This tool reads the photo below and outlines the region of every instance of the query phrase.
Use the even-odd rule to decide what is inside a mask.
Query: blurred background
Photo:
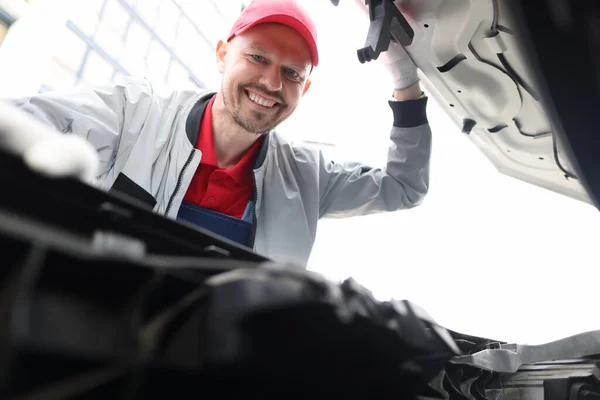
[[[342,220],[322,220],[309,268],[337,281],[352,276],[381,299],[408,299],[424,307],[440,324],[460,332],[520,343],[540,343],[600,327],[589,314],[595,302],[598,262],[595,250],[600,222],[597,210],[585,204],[501,175],[430,97],[428,113],[434,136],[430,192],[423,204],[413,210]],[[147,76],[158,90],[207,86],[218,90],[220,79],[215,66],[214,51],[217,41],[224,36],[247,1],[235,0],[0,0],[0,97],[24,95],[78,85],[108,84],[120,75]],[[376,166],[385,166],[392,116],[387,101],[392,91],[388,75],[378,63],[359,64],[355,51],[364,45],[369,22],[352,1],[341,1],[337,8],[327,0],[302,0],[317,22],[322,64],[314,71],[313,84],[295,115],[281,127],[282,133],[317,147],[336,160],[356,160]]]

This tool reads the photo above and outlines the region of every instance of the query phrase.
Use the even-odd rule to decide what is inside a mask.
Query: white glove
[[[397,42],[391,41],[388,50],[379,55],[378,60],[380,62],[384,65],[391,75],[394,88],[394,90],[402,90],[407,88],[418,82],[419,79],[416,66],[404,48]],[[356,0],[359,6],[367,17],[368,19],[368,6],[366,5],[364,0]],[[397,6],[402,3],[402,1],[396,0],[395,3]]]
[[[380,54],[378,59],[386,68],[390,72],[395,90],[402,90],[407,88],[418,82],[420,80],[418,76],[416,66],[403,47],[398,43],[391,41],[387,51]]]
[[[81,137],[71,134],[64,134],[51,129],[30,117],[25,113],[11,105],[0,101],[0,147],[22,157],[26,165],[33,170],[50,177],[74,177],[92,185],[99,169],[99,158],[96,150],[91,144]]]

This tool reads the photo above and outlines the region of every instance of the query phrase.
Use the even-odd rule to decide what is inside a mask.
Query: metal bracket
[[[380,54],[388,49],[390,40],[397,42],[404,47],[409,46],[412,42],[414,35],[413,29],[394,3],[394,0],[364,0],[369,9],[370,24],[365,46],[357,51],[358,56],[360,63],[376,60]]]
[[[596,330],[578,334],[548,343],[540,345],[500,344],[499,348],[486,349],[473,354],[458,356],[450,361],[455,364],[466,364],[490,371],[504,373],[516,373],[522,365],[557,360],[574,360],[600,354],[600,330]]]

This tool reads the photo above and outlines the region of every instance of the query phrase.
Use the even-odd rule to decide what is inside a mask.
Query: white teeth
[[[250,99],[254,102],[260,105],[267,107],[273,107],[276,103],[276,102],[268,100],[252,92],[248,92],[249,96]]]

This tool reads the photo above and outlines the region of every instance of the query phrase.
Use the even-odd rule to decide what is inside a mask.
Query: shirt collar
[[[198,148],[202,153],[201,164],[213,166],[220,170],[215,152],[214,145],[212,123],[212,108],[216,96],[213,96],[208,103],[204,112],[200,126]],[[252,171],[256,157],[260,149],[264,137],[262,136],[256,140],[236,165],[228,169],[221,169],[226,173],[239,184],[244,186],[251,183]]]
[[[262,136],[257,140],[256,140],[248,150],[237,164],[228,170],[226,170],[229,175],[239,184],[244,186],[252,184],[252,172],[256,157],[260,148],[262,141],[265,138]]]
[[[201,120],[199,136],[198,148],[202,153],[201,164],[212,165],[210,166],[219,167],[214,149],[212,122],[212,107],[216,96],[213,96],[208,102]]]

